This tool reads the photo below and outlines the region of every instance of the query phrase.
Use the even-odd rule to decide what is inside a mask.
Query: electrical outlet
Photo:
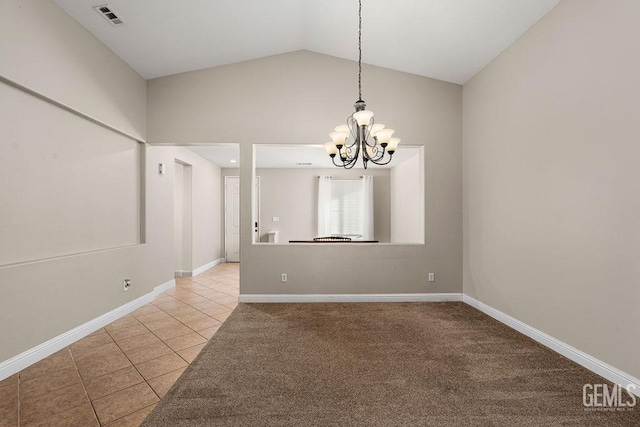
[[[429,273],[428,276],[428,281],[430,282],[434,282],[435,280],[435,274],[433,273]]]
[[[127,291],[130,288],[131,284],[131,279],[124,279],[123,287],[123,291]]]
[[[288,282],[287,281],[288,279],[287,274],[288,273],[282,273],[282,275],[281,279],[282,283]]]

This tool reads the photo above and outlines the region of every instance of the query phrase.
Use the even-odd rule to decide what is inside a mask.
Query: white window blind
[[[362,182],[359,180],[331,180],[331,187],[330,218],[330,235],[341,235],[356,238],[363,235],[363,193]]]

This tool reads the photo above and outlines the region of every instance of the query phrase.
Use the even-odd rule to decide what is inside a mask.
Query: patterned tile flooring
[[[138,426],[205,345],[237,305],[239,290],[239,264],[221,264],[195,277],[176,278],[177,286],[161,295],[152,302],[144,306],[43,360],[0,382],[0,426]]]

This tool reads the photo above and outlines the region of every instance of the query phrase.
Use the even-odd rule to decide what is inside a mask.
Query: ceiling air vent
[[[310,166],[313,164],[310,162],[297,162],[296,165],[299,166]]]
[[[106,5],[95,6],[94,9],[113,25],[116,26],[121,25],[126,22],[120,18],[113,10],[110,6],[105,4]]]

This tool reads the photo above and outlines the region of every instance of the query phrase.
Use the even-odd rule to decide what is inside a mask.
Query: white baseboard
[[[175,287],[176,283],[175,279],[171,279],[163,284],[159,285],[154,288],[153,293],[154,298],[158,296],[160,294],[166,291]]]
[[[223,258],[219,258],[196,269],[191,272],[192,274],[190,275],[195,276],[196,276],[208,270],[209,269],[214,267],[219,264],[224,262],[226,260]]]
[[[181,277],[191,277],[196,276],[221,263],[225,262],[225,258],[219,258],[196,269],[192,271],[178,270],[174,271],[174,276]]]
[[[624,387],[633,386],[631,391],[640,397],[640,380],[541,331],[469,296],[458,293],[419,293],[415,294],[241,294],[238,301],[242,303],[278,303],[333,302],[429,302],[462,301],[540,343],[608,380]],[[176,286],[175,280],[173,279],[156,287],[153,291],[60,335],[7,360],[0,363],[0,381],[68,346],[125,315],[150,302],[158,295]],[[224,259],[219,259],[196,270],[199,274],[220,263]]]
[[[463,295],[463,301],[468,304],[508,326],[529,337],[543,345],[577,363],[582,366],[591,371],[616,384],[621,385],[626,388],[631,385],[631,391],[640,397],[640,380],[622,371],[547,334],[525,323],[479,301],[467,295]]]
[[[175,286],[175,280],[173,279],[163,284],[155,287],[153,291],[146,294],[109,312],[102,315],[66,332],[0,363],[0,381],[24,369],[83,338],[99,329],[132,312],[138,308],[154,300],[157,295]]]
[[[239,295],[239,303],[292,303],[347,302],[431,302],[454,301],[462,301],[462,294],[458,293],[437,293],[393,294],[387,294],[243,294]]]

